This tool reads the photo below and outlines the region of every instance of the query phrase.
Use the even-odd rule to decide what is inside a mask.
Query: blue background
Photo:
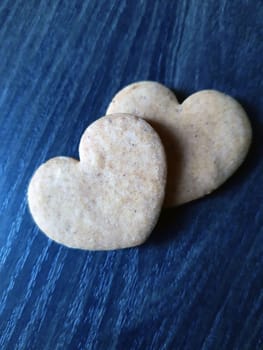
[[[263,3],[259,0],[248,1],[242,0],[223,1],[171,0],[91,0],[87,1],[67,0],[2,0],[0,4],[0,289],[0,349],[48,349],[118,349],[122,350],[139,349],[213,349],[263,349],[263,151],[263,103],[262,98],[263,20]],[[78,145],[81,134],[90,123],[104,114],[108,104],[115,93],[129,83],[144,79],[157,80],[173,89],[181,101],[190,94],[201,89],[214,88],[229,94],[240,101],[250,116],[254,134],[252,147],[244,164],[232,178],[212,195],[176,209],[163,211],[159,223],[150,239],[143,246],[125,250],[105,252],[89,252],[68,249],[53,242],[40,233],[30,216],[26,200],[27,185],[33,172],[42,162],[56,155],[78,157]]]

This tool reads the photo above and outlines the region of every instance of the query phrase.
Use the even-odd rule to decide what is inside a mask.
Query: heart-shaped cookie
[[[129,85],[116,94],[109,106],[106,114],[119,113],[130,113],[143,118],[149,122],[159,134],[165,147],[168,165],[167,185],[164,205],[168,207],[185,203],[206,195],[221,185],[240,165],[246,156],[251,140],[251,128],[246,114],[238,102],[225,94],[212,90],[205,90],[195,93],[188,98],[180,105],[172,91],[159,83],[148,81],[143,81]]]
[[[129,247],[143,243],[151,232],[157,221],[162,205],[164,197],[166,180],[166,162],[164,150],[158,135],[148,123],[137,117],[120,114],[108,117],[102,117],[87,128],[82,137],[79,148],[80,161],[65,157],[57,157],[50,160],[39,167],[31,179],[28,191],[29,208],[35,221],[42,231],[52,239],[66,246],[83,249],[100,250],[105,250]]]

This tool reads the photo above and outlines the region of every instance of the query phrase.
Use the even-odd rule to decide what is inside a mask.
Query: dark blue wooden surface
[[[0,8],[0,261],[0,349],[36,350],[73,349],[190,349],[236,349],[263,350],[263,134],[262,69],[263,49],[262,33],[263,5],[261,0],[204,1],[188,0],[125,0],[91,0],[87,1],[67,0],[1,0]],[[50,241],[36,228],[29,214],[26,201],[27,186],[33,171],[44,161],[53,156],[60,155],[78,157],[78,142],[83,131],[92,121],[103,115],[113,95],[127,84],[144,79],[156,80],[174,89],[182,99],[199,89],[214,88],[229,94],[241,102],[250,116],[254,134],[252,148],[244,165],[229,181],[212,195],[179,208],[163,212],[160,221],[151,238],[146,244],[138,248],[108,252],[87,252],[68,249]]]

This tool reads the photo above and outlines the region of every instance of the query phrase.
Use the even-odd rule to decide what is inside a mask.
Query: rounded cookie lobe
[[[165,191],[166,175],[166,161],[163,147],[158,135],[148,123],[137,117],[120,114],[107,117],[102,117],[87,128],[82,137],[79,148],[80,161],[65,157],[57,157],[48,161],[39,167],[33,176],[29,185],[28,194],[29,208],[36,223],[46,235],[57,242],[70,247],[95,250],[105,250],[131,247],[143,243],[147,238],[156,224],[161,209]]]
[[[164,205],[168,207],[182,204],[204,196],[219,187],[240,165],[246,156],[251,140],[251,127],[245,111],[236,100],[220,92],[213,90],[205,90],[195,93],[188,98],[180,105],[171,90],[156,82],[142,81],[127,86],[115,95],[107,110],[106,114],[119,112],[124,113],[132,113],[147,120],[158,133],[164,145],[167,157],[168,174],[165,200]]]

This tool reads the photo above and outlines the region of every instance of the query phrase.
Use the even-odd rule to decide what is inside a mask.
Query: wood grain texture
[[[101,349],[212,349],[263,350],[263,157],[263,123],[262,78],[263,32],[262,28],[263,8],[261,0],[205,1],[186,0],[172,1],[91,0],[87,1],[62,0],[3,0],[0,4],[0,230],[0,350]],[[158,225],[149,241],[141,247],[112,252],[86,252],[68,249],[50,241],[38,231],[29,214],[26,201],[27,186],[32,173],[43,161],[57,155],[78,157],[78,145],[81,134],[92,121],[103,115],[113,95],[126,84],[145,79],[156,80],[174,89],[181,98],[201,89],[212,88],[228,93],[240,101],[250,116],[254,134],[252,148],[244,165],[227,183],[212,195],[179,208],[163,212]]]

